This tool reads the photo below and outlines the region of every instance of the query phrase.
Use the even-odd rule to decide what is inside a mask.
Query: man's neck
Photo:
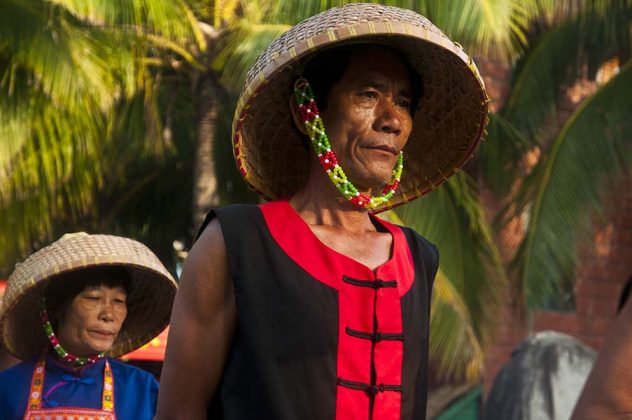
[[[338,229],[355,232],[376,230],[370,219],[368,211],[359,209],[353,204],[342,196],[333,185],[321,168],[317,168],[321,173],[312,174],[304,187],[290,199],[290,204],[306,223],[310,225],[323,225]]]

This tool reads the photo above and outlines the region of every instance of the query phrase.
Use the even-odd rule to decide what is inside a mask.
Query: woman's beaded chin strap
[[[80,367],[88,364],[92,364],[104,357],[105,353],[102,352],[94,356],[84,357],[79,357],[68,353],[60,344],[55,334],[47,312],[45,298],[42,296],[40,303],[40,314],[44,330],[48,338],[48,339],[56,353],[62,360],[76,367]]]
[[[355,186],[351,183],[338,163],[335,153],[333,152],[315,101],[313,91],[305,78],[300,78],[295,82],[294,91],[300,115],[304,123],[312,144],[321,164],[332,182],[343,196],[357,207],[361,209],[372,210],[380,206],[392,198],[400,182],[403,168],[403,152],[400,152],[389,182],[384,186],[381,196],[372,196],[359,192]]]

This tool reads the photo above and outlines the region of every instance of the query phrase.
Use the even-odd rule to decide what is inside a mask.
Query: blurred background
[[[373,2],[408,8],[423,14],[474,57],[492,100],[486,139],[466,168],[435,192],[384,216],[412,227],[438,245],[442,255],[434,289],[431,322],[431,378],[429,414],[437,418],[477,418],[500,368],[510,359],[513,348],[530,334],[549,329],[566,333],[597,351],[602,346],[604,333],[615,314],[620,291],[632,271],[632,22],[632,0],[417,0]],[[174,274],[178,274],[201,219],[211,207],[237,202],[259,202],[241,179],[231,156],[231,122],[244,76],[260,51],[292,25],[320,11],[349,2],[328,0],[93,0],[0,0],[0,279],[7,279],[16,262],[68,232],[110,233],[134,238],[148,245]],[[146,360],[161,361],[148,344]],[[164,337],[153,342],[154,347],[164,346]],[[159,364],[151,368],[159,375]]]

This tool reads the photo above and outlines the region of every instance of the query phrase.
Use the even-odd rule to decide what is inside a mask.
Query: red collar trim
[[[373,220],[378,222],[390,232],[393,238],[393,249],[390,259],[376,269],[375,272],[363,264],[345,255],[338,252],[321,242],[311,230],[309,226],[291,206],[287,200],[282,200],[263,204],[259,206],[272,237],[288,256],[314,278],[327,285],[339,290],[343,275],[357,279],[368,279],[396,280],[398,284],[398,290],[400,297],[409,289],[414,279],[414,262],[406,239],[400,227],[370,215]]]

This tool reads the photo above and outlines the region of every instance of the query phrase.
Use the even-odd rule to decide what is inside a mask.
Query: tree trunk
[[[200,75],[197,81],[195,94],[196,98],[197,120],[197,145],[194,166],[192,216],[193,230],[197,231],[205,216],[210,209],[219,205],[219,199],[214,154],[214,146],[221,90],[217,76],[212,70]]]

